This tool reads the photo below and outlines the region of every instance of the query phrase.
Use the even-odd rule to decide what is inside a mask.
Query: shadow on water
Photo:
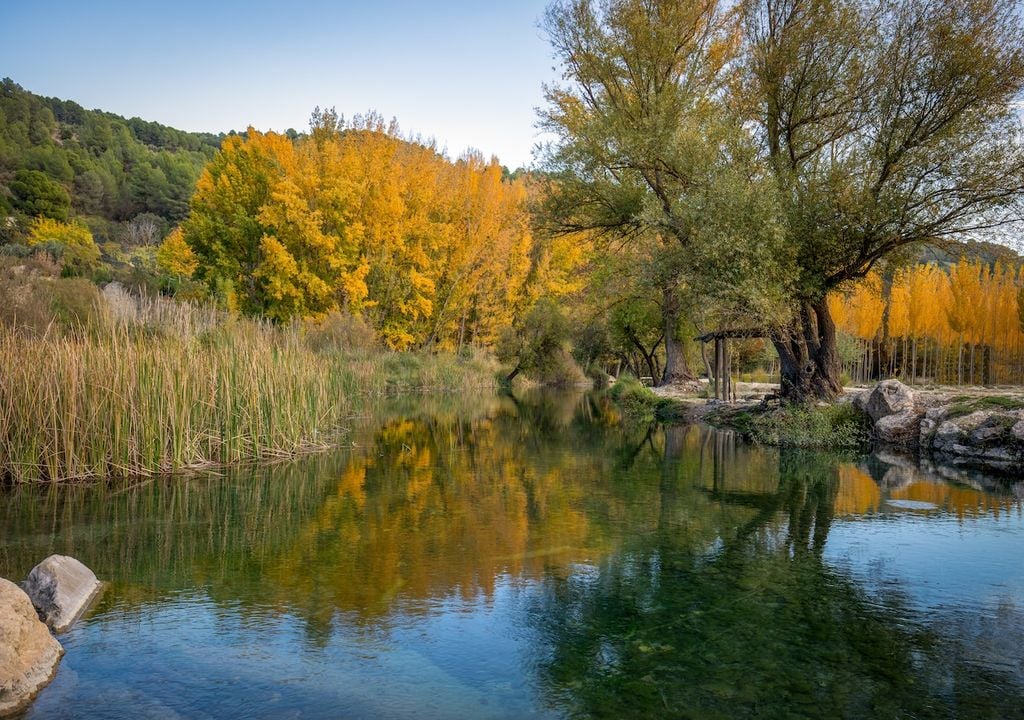
[[[39,717],[109,716],[105,698],[121,697],[184,716],[277,716],[287,709],[304,717],[336,717],[339,712],[368,717],[1020,717],[1024,711],[1024,617],[1011,599],[992,607],[989,595],[1003,586],[1024,589],[1024,573],[1011,574],[1024,533],[1020,496],[1013,487],[953,486],[894,460],[751,447],[731,434],[700,427],[629,426],[600,394],[541,394],[520,397],[416,398],[383,404],[355,430],[349,448],[288,463],[198,478],[152,481],[134,485],[12,489],[0,507],[0,576],[19,578],[51,551],[76,555],[112,583],[98,607],[67,639],[66,667],[32,710]],[[997,546],[991,577],[967,567],[936,578],[880,560],[898,546],[912,548],[990,530],[1019,544]],[[129,642],[152,645],[151,655],[121,647]]]

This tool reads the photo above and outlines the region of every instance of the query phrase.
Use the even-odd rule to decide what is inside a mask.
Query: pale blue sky
[[[145,2],[0,0],[0,76],[8,76],[32,92],[74,100],[83,106],[156,121],[186,130],[220,132],[252,125],[260,129],[305,129],[313,106],[333,106],[347,116],[373,108],[386,117],[397,117],[403,130],[436,139],[454,157],[469,146],[497,156],[510,167],[528,164],[537,138],[535,108],[542,103],[542,83],[555,78],[550,49],[537,26],[547,0],[516,0],[512,2],[412,2],[405,0],[360,3],[301,0],[290,2],[184,2],[152,4]]]

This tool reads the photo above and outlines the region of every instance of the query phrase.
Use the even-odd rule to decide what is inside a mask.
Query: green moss
[[[980,410],[1013,410],[1024,409],[1024,400],[1001,396],[987,396],[979,397],[959,396],[952,399],[953,403],[947,411],[947,418],[961,417]]]

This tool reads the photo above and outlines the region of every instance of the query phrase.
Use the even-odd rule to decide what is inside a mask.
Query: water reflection
[[[1017,549],[1024,536],[1020,497],[1011,486],[952,486],[898,460],[752,448],[731,434],[695,427],[629,426],[600,395],[544,395],[478,399],[457,408],[432,399],[379,409],[344,451],[220,477],[154,481],[127,487],[18,488],[8,493],[0,509],[0,575],[18,578],[48,552],[74,553],[112,583],[98,610],[67,637],[68,654],[59,678],[32,709],[36,716],[110,717],[110,697],[131,698],[117,716],[133,718],[132,709],[188,716],[416,717],[553,716],[606,717],[1015,717],[1024,698],[1024,654],[1007,639],[1021,638],[1024,621],[1016,604],[1024,585]],[[934,571],[926,560],[934,547],[965,563]]]

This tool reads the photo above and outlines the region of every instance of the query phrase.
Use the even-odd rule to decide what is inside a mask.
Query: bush
[[[96,329],[102,321],[103,309],[103,299],[97,287],[89,281],[81,278],[68,278],[52,281],[49,285],[50,296],[49,307],[51,316],[55,324],[65,330],[84,331]]]
[[[542,385],[552,387],[570,387],[587,383],[587,377],[570,353],[562,349],[553,352],[544,364],[534,369],[528,374],[531,379]]]
[[[653,418],[655,411],[659,404],[660,398],[632,375],[624,372],[609,390],[609,395],[625,414],[632,418]]]
[[[17,329],[23,333],[40,335],[52,327],[58,330],[86,330],[96,327],[102,316],[102,300],[98,289],[89,281],[78,278],[57,278],[60,269],[48,253],[37,252],[23,257],[8,255],[0,256],[0,325]]]
[[[822,407],[793,405],[781,407],[759,413],[746,413],[735,416],[729,424],[742,432],[756,442],[764,444],[791,447],[858,447],[870,441],[870,426],[867,416],[849,403]]]
[[[77,222],[63,222],[38,216],[31,224],[29,229],[28,246],[50,247],[56,242],[62,249],[59,256],[65,276],[87,274],[96,269],[101,257],[101,252],[88,228]]]

